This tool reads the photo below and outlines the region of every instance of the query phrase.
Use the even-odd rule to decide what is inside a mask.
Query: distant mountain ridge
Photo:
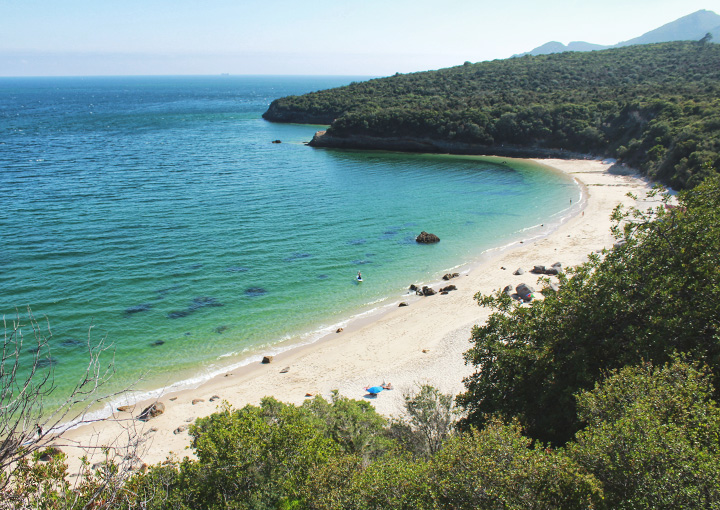
[[[541,55],[571,51],[593,51],[642,44],[688,40],[699,40],[709,32],[712,36],[712,42],[720,43],[720,15],[708,10],[701,10],[680,18],[648,32],[638,37],[609,46],[605,46],[581,41],[575,41],[566,45],[556,41],[546,43],[528,52],[514,56],[533,55]]]

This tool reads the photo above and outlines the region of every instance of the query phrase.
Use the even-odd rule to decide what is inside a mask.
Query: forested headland
[[[694,187],[720,165],[720,45],[697,42],[674,42],[583,53],[574,52],[482,62],[433,71],[404,74],[356,83],[343,87],[275,100],[263,116],[270,121],[331,124],[325,135],[312,143],[328,146],[531,156],[586,154],[615,158],[644,172],[653,179],[679,189]]]

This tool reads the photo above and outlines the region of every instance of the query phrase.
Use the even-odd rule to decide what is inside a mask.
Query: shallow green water
[[[532,163],[489,158],[312,149],[304,145],[318,126],[270,124],[259,117],[274,97],[334,86],[354,78],[258,78],[211,77],[200,78],[1,79],[0,199],[0,311],[8,317],[29,304],[37,316],[48,316],[53,332],[51,356],[61,394],[74,383],[85,360],[82,345],[92,324],[92,339],[104,337],[114,346],[117,372],[112,384],[119,389],[142,376],[141,392],[181,382],[192,383],[270,350],[281,341],[308,342],[351,317],[400,299],[409,284],[434,281],[448,270],[478,257],[481,252],[537,231],[537,225],[558,222],[581,192],[571,179]],[[422,230],[438,234],[440,244],[418,245],[413,238]],[[361,270],[366,281],[358,285],[354,277]]]

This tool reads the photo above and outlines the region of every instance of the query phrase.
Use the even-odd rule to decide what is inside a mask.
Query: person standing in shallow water
[[[357,278],[358,280],[362,280],[362,276],[360,271],[358,271]]]

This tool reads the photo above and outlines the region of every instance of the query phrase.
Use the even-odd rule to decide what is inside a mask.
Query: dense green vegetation
[[[392,76],[305,95],[282,98],[273,102],[263,117],[275,121],[332,123],[327,135],[347,139],[360,135],[381,138],[418,138],[458,143],[457,150],[485,153],[499,153],[511,146],[545,150],[549,149],[614,157],[644,171],[651,177],[678,188],[689,188],[698,184],[713,169],[720,166],[720,45],[688,42],[676,42],[583,53],[575,52],[483,62],[434,71]]]
[[[484,325],[474,328],[472,346],[465,358],[479,369],[467,382],[468,392],[459,398],[468,412],[465,424],[481,426],[491,415],[517,416],[532,437],[560,445],[571,439],[583,423],[576,416],[574,393],[593,387],[605,371],[644,361],[666,362],[674,352],[685,352],[708,363],[712,370],[715,386],[720,388],[720,220],[720,180],[716,175],[684,197],[681,208],[655,211],[651,214],[638,211],[628,217],[618,210],[615,214],[617,221],[628,219],[622,231],[617,227],[616,232],[624,242],[603,256],[592,254],[588,262],[561,275],[559,292],[545,289],[546,299],[529,307],[516,307],[508,295],[477,296],[478,301],[497,310]]]
[[[49,462],[26,459],[15,472],[3,499],[20,508],[51,508],[206,509],[457,509],[556,508],[571,509],[720,508],[720,298],[720,176],[715,175],[680,196],[679,207],[615,212],[619,245],[561,276],[560,290],[545,289],[546,298],[521,307],[503,294],[476,297],[481,305],[497,308],[485,325],[475,328],[466,357],[478,370],[466,383],[467,391],[457,399],[464,413],[457,427],[451,398],[426,385],[406,398],[406,419],[388,419],[377,414],[369,402],[349,400],[336,394],[330,401],[317,397],[298,407],[267,398],[258,406],[230,409],[197,420],[190,430],[195,457],[153,466],[120,484],[113,483],[119,468],[111,462],[89,469],[81,484],[69,485],[60,452]]]

